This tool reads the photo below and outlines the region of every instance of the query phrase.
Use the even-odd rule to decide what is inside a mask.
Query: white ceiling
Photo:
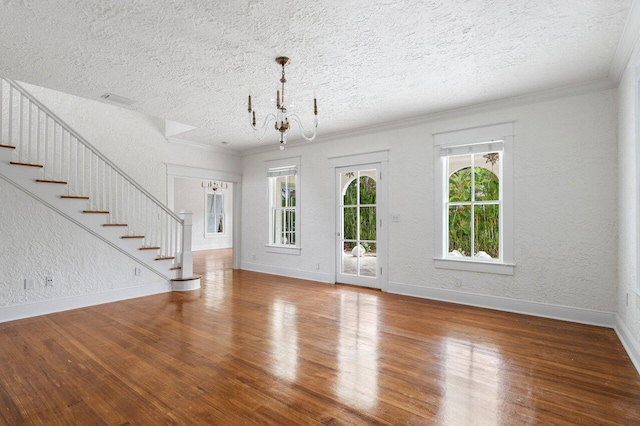
[[[106,91],[137,100],[131,109],[198,127],[180,138],[217,145],[226,140],[228,148],[245,150],[266,143],[256,141],[248,125],[247,96],[250,88],[259,118],[270,109],[280,70],[273,58],[282,54],[291,57],[291,64],[287,67],[288,89],[303,120],[310,126],[313,92],[317,90],[320,122],[319,134],[329,134],[514,96],[607,78],[627,18],[632,0],[317,0],[313,1],[249,0],[214,2],[207,0],[38,0],[0,0],[0,75],[95,100]],[[277,132],[270,128],[267,140],[277,141]],[[295,139],[295,127],[289,139]]]

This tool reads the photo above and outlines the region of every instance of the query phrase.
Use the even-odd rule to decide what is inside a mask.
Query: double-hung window
[[[300,248],[299,222],[300,218],[299,211],[299,160],[292,164],[268,168],[267,173],[269,185],[269,237],[268,246],[271,248],[291,249],[295,250]]]
[[[222,193],[205,193],[206,217],[206,227],[205,231],[206,235],[224,234],[224,217],[223,206],[224,198]]]
[[[511,167],[512,123],[507,123],[435,135],[436,163],[436,267],[505,274],[513,274],[512,218],[512,174]]]

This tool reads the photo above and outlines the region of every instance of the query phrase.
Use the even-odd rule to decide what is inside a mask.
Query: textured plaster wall
[[[0,307],[119,289],[162,281],[160,277],[145,268],[141,276],[134,276],[134,268],[139,265],[131,259],[5,181],[0,179],[0,251]],[[34,279],[34,290],[24,290],[23,281],[26,277]],[[45,287],[46,276],[54,276],[54,287]]]
[[[243,157],[243,205],[253,206],[243,210],[242,263],[314,273],[316,261],[320,263],[320,272],[333,281],[334,230],[327,218],[333,216],[334,194],[332,170],[328,158],[389,149],[389,215],[400,215],[400,222],[389,223],[389,254],[388,277],[390,282],[425,287],[462,290],[472,293],[614,312],[616,305],[616,249],[617,219],[612,206],[616,206],[616,90],[607,90],[594,93],[426,122],[420,125],[361,134],[302,146],[290,146],[282,154],[276,147],[271,151]],[[436,269],[434,265],[434,162],[433,133],[498,123],[515,120],[514,157],[514,205],[515,275],[508,276]],[[266,252],[264,246],[267,240],[267,182],[264,171],[264,161],[287,156],[301,156],[301,229],[302,252],[299,257]],[[454,277],[461,277],[462,288],[455,288]]]
[[[174,195],[174,211],[189,210],[193,212],[192,245],[193,250],[203,250],[224,248],[228,248],[232,247],[233,194],[231,185],[226,189],[218,189],[217,193],[223,194],[224,233],[206,237],[205,233],[205,191],[201,184],[201,180],[182,178],[175,178]]]
[[[619,225],[617,313],[636,340],[640,342],[640,292],[638,292],[638,249],[636,236],[638,231],[638,184],[636,172],[638,154],[636,129],[638,117],[638,101],[637,82],[640,77],[640,69],[627,68],[618,89],[619,95],[618,112],[619,116],[618,137],[618,160],[619,168],[618,203]],[[627,306],[627,293],[629,297],[629,303]]]
[[[133,270],[138,264],[100,240],[55,213],[3,180],[0,180],[0,270],[0,306],[8,306],[136,286],[161,281],[160,277],[145,269],[141,277],[134,277]],[[162,120],[123,109],[41,88],[25,85],[28,90],[161,201],[166,201],[166,169],[164,162],[238,172],[239,158],[167,143],[163,135]],[[36,289],[24,291],[23,277],[35,277]],[[54,274],[56,285],[52,288],[44,288],[44,276]]]

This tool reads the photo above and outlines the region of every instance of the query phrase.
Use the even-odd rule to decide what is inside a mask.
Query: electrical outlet
[[[392,222],[396,223],[400,222],[400,215],[392,215]]]
[[[626,305],[628,308],[629,304],[629,294],[627,291],[626,296]]]
[[[50,276],[48,277],[46,277],[46,286],[54,286],[54,277]]]
[[[315,267],[316,270],[320,270],[320,263],[318,262],[316,262]]]
[[[256,261],[257,257],[256,254],[253,254],[252,256],[252,260],[255,261]]]
[[[137,276],[141,276],[142,274],[142,269],[139,267],[135,267],[134,271],[134,275]]]
[[[34,289],[34,279],[32,278],[25,278],[24,281],[24,289],[27,290]]]
[[[462,287],[462,281],[460,277],[454,277],[454,281],[455,287],[459,288]]]

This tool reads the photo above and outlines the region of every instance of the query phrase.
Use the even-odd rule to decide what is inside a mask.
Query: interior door
[[[336,282],[341,283],[377,288],[382,288],[380,257],[380,250],[384,248],[379,245],[382,222],[380,209],[379,182],[381,167],[379,163],[336,168],[337,194],[336,246],[337,262]]]

